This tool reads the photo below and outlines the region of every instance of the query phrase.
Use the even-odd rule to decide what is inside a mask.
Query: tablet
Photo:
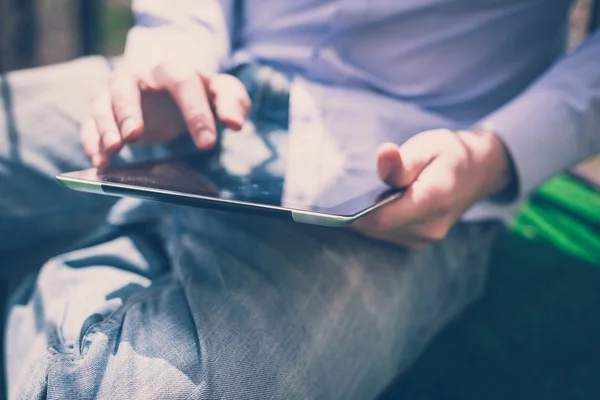
[[[283,130],[261,129],[248,121],[241,132],[222,130],[218,146],[210,152],[191,151],[185,154],[127,165],[111,166],[101,171],[90,169],[60,174],[56,178],[70,189],[106,195],[132,197],[198,207],[261,214],[291,219],[297,222],[333,227],[348,225],[375,209],[395,200],[402,194],[402,190],[387,187],[377,178],[375,154],[369,154],[369,162],[357,162],[331,143],[327,144],[325,138],[311,145],[308,137],[291,138],[288,132]]]

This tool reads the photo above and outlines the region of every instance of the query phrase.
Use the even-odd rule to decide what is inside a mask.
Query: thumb
[[[379,148],[377,159],[378,172],[380,179],[390,186],[400,188],[407,187],[413,183],[428,164],[435,158],[435,154],[432,150],[430,146],[424,146],[418,135],[405,142],[401,147],[391,143],[384,144]]]

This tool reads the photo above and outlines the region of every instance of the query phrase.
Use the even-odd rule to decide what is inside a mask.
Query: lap
[[[268,219],[176,208],[174,213],[164,213],[164,226],[151,221],[146,225],[113,224],[82,249],[52,259],[42,269],[36,281],[16,295],[7,328],[7,364],[12,398],[130,398],[282,398],[371,399],[415,358],[437,331],[479,294],[485,277],[487,249],[494,229],[486,224],[458,225],[445,240],[422,252],[414,253],[359,237],[347,231],[304,226]],[[104,197],[72,192],[54,183],[54,173],[88,167],[76,134],[79,123],[88,113],[89,96],[106,81],[110,68],[104,59],[92,58],[46,69],[16,73],[9,76],[10,96],[4,98],[0,121],[0,248],[63,232],[66,226],[89,226],[129,210],[145,215],[138,203]],[[170,235],[168,246],[162,240]]]
[[[66,234],[81,232],[105,221],[107,213],[115,203],[115,199],[108,197],[75,192],[63,187],[54,179],[58,173],[91,167],[82,149],[79,136],[79,125],[90,113],[91,98],[108,80],[112,65],[105,57],[89,57],[61,64],[28,70],[16,71],[0,76],[0,239],[0,251],[20,247]],[[135,150],[129,149],[117,158],[128,159],[142,156],[151,150],[139,148]]]
[[[152,234],[124,234],[100,244],[52,260],[43,268],[31,299],[13,308],[8,333],[8,366],[13,398],[30,398],[32,391],[44,390],[50,398],[209,398],[288,398],[373,399],[399,372],[409,365],[439,329],[479,295],[486,273],[486,258],[494,228],[484,224],[457,225],[447,239],[424,252],[414,253],[356,236],[346,231],[310,227],[274,220],[229,215],[180,208],[167,256],[158,252]]]

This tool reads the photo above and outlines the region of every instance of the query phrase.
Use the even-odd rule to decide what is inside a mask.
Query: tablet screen
[[[110,167],[101,172],[94,172],[95,178],[104,183],[147,188],[184,194],[282,207],[294,210],[310,211],[350,216],[368,208],[395,192],[380,182],[375,169],[375,154],[366,162],[358,162],[325,137],[302,135],[292,138],[288,131],[259,127],[248,121],[241,132],[226,130],[222,132],[218,146],[211,152],[193,151],[170,158],[136,164]],[[190,140],[189,149],[194,148]]]

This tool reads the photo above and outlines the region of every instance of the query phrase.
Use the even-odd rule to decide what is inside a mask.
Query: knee
[[[179,289],[174,284],[166,284],[159,287],[138,289],[132,286],[134,293],[113,307],[109,298],[105,309],[94,313],[82,312],[78,320],[74,314],[76,306],[71,303],[69,314],[60,318],[45,319],[45,324],[37,334],[18,337],[14,334],[10,343],[23,350],[20,361],[12,356],[7,363],[15,371],[20,370],[12,376],[11,393],[13,398],[30,398],[31,393],[52,393],[54,398],[94,399],[99,398],[164,399],[177,398],[202,398],[204,377],[202,372],[201,351],[195,325],[188,313],[189,309]],[[26,327],[13,318],[9,330],[14,333],[20,328]],[[48,264],[39,279],[44,279],[44,274],[52,271],[52,265]],[[47,304],[43,306],[58,310],[63,307]],[[42,307],[39,303],[31,309]],[[21,396],[17,393],[28,393]]]

